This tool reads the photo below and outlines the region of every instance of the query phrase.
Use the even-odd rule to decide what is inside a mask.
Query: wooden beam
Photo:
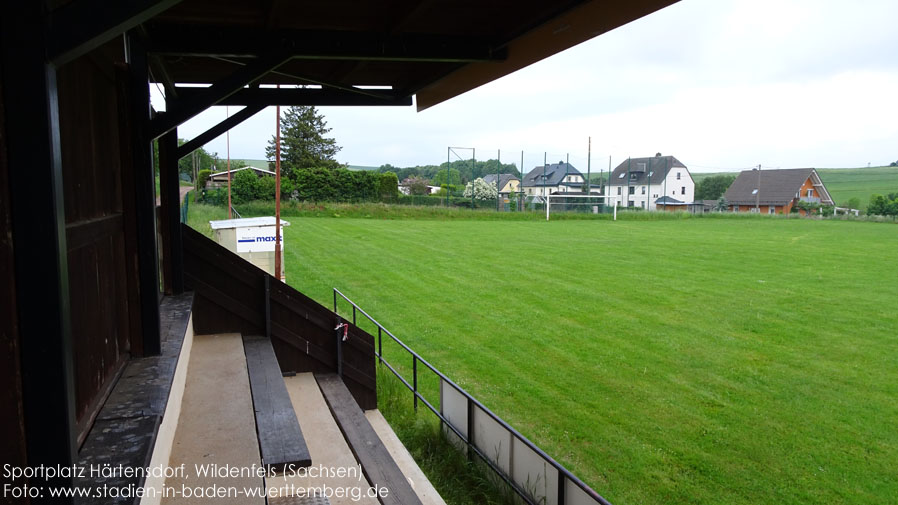
[[[258,438],[263,465],[279,471],[291,464],[294,468],[311,466],[310,454],[301,430],[270,339],[259,336],[244,336],[243,341],[255,415]]]
[[[331,412],[352,451],[371,485],[389,489],[389,493],[380,499],[383,505],[420,505],[421,501],[371,425],[343,382],[341,378],[333,374],[315,374],[316,379]]]
[[[259,78],[291,58],[282,53],[272,52],[242,67],[229,76],[207,88],[203,88],[190,99],[182,96],[178,101],[178,105],[153,119],[150,126],[150,134],[151,138],[157,138],[214,105],[218,104],[231,95],[242,89],[249,83]]]
[[[231,31],[213,27],[196,26],[186,31],[181,26],[158,24],[148,27],[150,50],[153,54],[181,56],[253,57],[272,51],[280,51],[296,59],[325,60],[428,62],[455,62],[459,63],[501,61],[507,57],[507,50],[493,48],[488,42],[467,37],[457,37],[416,34],[386,35],[376,32],[368,32],[241,29],[238,37]]]
[[[215,125],[188,142],[178,147],[176,158],[180,159],[183,158],[202,146],[251,117],[266,107],[263,105],[248,106]]]
[[[218,105],[261,107],[277,105],[285,106],[302,105],[327,106],[408,106],[413,104],[411,96],[389,95],[385,94],[375,97],[341,90],[305,88],[245,88],[221,100]],[[178,89],[183,99],[192,99],[201,93],[203,88],[193,88],[183,87]]]
[[[182,0],[117,0],[113,2],[102,0],[74,0],[48,13],[44,28],[48,36],[47,52],[49,61],[56,66],[60,66],[92,50],[135,27],[180,2]]]

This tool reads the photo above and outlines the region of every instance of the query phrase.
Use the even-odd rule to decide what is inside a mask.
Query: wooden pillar
[[[141,334],[132,338],[132,352],[145,356],[160,354],[159,284],[155,214],[155,184],[153,170],[152,142],[148,133],[150,114],[150,99],[146,51],[139,37],[130,31],[126,38],[126,56],[129,67],[130,89],[130,105],[129,112],[132,161],[130,169],[133,178],[134,211],[133,220],[137,246],[137,264],[140,318]]]
[[[46,44],[42,4],[38,2],[14,2],[4,4],[0,42],[2,57],[3,96],[9,190],[15,278],[15,302],[21,351],[21,370],[26,457],[29,466],[71,465],[76,459],[74,370],[70,312],[64,202],[63,198],[59,119],[55,68],[46,62]],[[71,479],[48,480],[35,477],[29,485],[71,485]],[[50,497],[31,499],[32,504],[49,503]],[[72,503],[58,498],[54,503]]]
[[[166,133],[159,138],[159,159],[160,187],[163,264],[165,294],[179,294],[183,292],[183,254],[180,227],[180,186],[178,174],[177,141],[177,128]]]

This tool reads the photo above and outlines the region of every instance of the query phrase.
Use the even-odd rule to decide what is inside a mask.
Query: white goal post
[[[603,207],[612,207],[613,211],[613,220],[616,220],[618,201],[617,195],[595,195],[573,194],[551,194],[546,196],[546,219],[549,220],[553,202],[557,206],[562,205],[566,211],[575,211],[593,213],[602,213]]]

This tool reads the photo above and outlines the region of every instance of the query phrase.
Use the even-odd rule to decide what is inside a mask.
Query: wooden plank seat
[[[311,460],[308,448],[300,427],[270,340],[261,336],[243,336],[243,341],[261,455],[263,465],[273,467],[275,471],[281,471],[291,465],[295,468],[311,466]]]
[[[331,412],[368,481],[372,486],[387,487],[388,495],[380,499],[383,505],[420,505],[421,501],[369,422],[340,377],[335,374],[316,374],[315,377]]]

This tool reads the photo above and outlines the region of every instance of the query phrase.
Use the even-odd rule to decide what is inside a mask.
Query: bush
[[[242,204],[256,199],[260,193],[262,183],[252,169],[237,171],[232,180],[232,204]]]
[[[275,200],[276,184],[275,177],[266,176],[259,179],[255,199],[262,200]]]
[[[197,190],[201,190],[205,187],[206,183],[211,175],[211,170],[205,169],[198,172],[197,182],[196,186]]]
[[[383,198],[395,198],[398,194],[398,178],[396,174],[390,171],[380,174],[378,184],[379,197]]]

